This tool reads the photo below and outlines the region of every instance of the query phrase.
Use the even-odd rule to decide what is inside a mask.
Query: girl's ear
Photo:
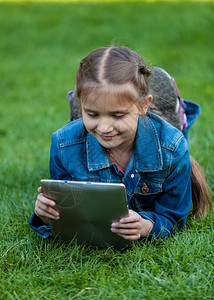
[[[143,102],[142,102],[140,111],[141,113],[139,114],[144,115],[146,114],[150,104],[153,98],[154,97],[150,94],[145,97]]]

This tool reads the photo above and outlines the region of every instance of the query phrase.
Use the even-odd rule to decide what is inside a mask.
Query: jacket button
[[[146,183],[147,182],[144,182],[142,187],[141,190],[142,193],[145,194],[149,192],[149,188]]]

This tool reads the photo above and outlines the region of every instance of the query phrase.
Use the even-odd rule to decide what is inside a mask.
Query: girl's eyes
[[[89,117],[92,117],[93,118],[98,116],[98,114],[88,113],[87,113]]]
[[[116,114],[111,116],[114,117],[112,118],[118,119],[122,118],[125,114]],[[87,113],[88,116],[92,118],[95,118],[99,116],[98,114],[94,113]]]
[[[119,119],[123,117],[125,115],[123,114],[117,114],[112,116],[115,117],[113,118]]]

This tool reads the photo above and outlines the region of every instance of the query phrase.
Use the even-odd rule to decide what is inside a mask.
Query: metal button
[[[147,182],[144,182],[142,187],[141,190],[143,194],[145,194],[149,192],[149,188],[146,183]]]
[[[131,174],[131,178],[134,178],[134,174]]]

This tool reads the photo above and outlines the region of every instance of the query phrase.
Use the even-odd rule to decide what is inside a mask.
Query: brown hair
[[[190,155],[191,167],[191,175],[192,195],[192,209],[190,213],[190,216],[202,217],[206,212],[208,210],[212,211],[212,203],[211,196],[210,196],[208,184],[207,185],[205,174],[202,168],[198,162],[191,156]]]
[[[113,91],[117,88],[123,87],[123,85],[130,90],[130,96],[143,100],[149,91],[148,82],[148,77],[152,72],[146,67],[145,63],[140,55],[126,47],[115,46],[106,47],[100,48],[93,51],[79,63],[80,65],[76,75],[76,80],[77,96],[84,102],[84,98],[95,91],[100,92],[107,90],[108,92]]]

